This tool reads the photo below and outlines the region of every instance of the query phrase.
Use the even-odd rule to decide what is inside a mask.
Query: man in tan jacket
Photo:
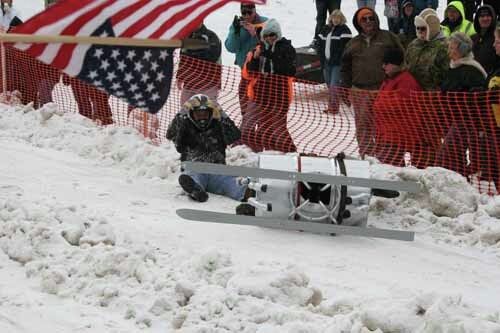
[[[353,24],[360,34],[353,38],[346,46],[341,63],[341,85],[346,88],[351,89],[350,100],[353,105],[355,113],[356,136],[358,143],[360,155],[363,159],[366,154],[373,156],[375,145],[375,127],[373,119],[372,106],[376,93],[385,77],[385,73],[382,68],[384,52],[389,49],[403,49],[398,37],[389,31],[381,30],[378,16],[374,10],[364,6],[356,12],[353,19]]]

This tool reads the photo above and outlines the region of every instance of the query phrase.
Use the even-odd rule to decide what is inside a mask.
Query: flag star
[[[142,100],[137,103],[139,107],[144,107],[146,105],[145,101]]]
[[[90,71],[88,75],[88,77],[92,80],[96,78],[97,76],[98,78],[98,74],[97,71]]]
[[[121,88],[121,87],[120,83],[117,82],[115,83],[111,86],[111,89],[116,90],[122,89]]]
[[[133,79],[133,77],[131,73],[126,73],[125,76],[124,80],[128,83]]]
[[[160,72],[160,73],[157,74],[157,76],[156,80],[158,81],[162,81],[165,77],[165,76],[164,74]]]
[[[118,63],[118,70],[123,71],[124,71],[124,70],[126,67],[126,65],[124,61],[122,60],[121,59]]]
[[[113,72],[109,72],[106,78],[107,80],[111,82],[117,77],[115,73]]]
[[[100,80],[97,80],[93,81],[93,83],[94,85],[100,87],[98,86],[102,86],[102,82]]]
[[[139,62],[138,61],[135,65],[135,70],[139,72],[141,71],[144,66]]]
[[[141,82],[142,82],[146,83],[149,79],[150,78],[148,74],[147,73],[143,73],[142,75]]]
[[[149,60],[151,58],[152,54],[152,52],[148,50],[149,51],[145,51],[143,57],[144,60]]]
[[[128,51],[127,55],[127,59],[134,60],[132,59],[136,56],[136,52],[133,50],[129,50],[131,51]]]
[[[160,52],[160,54],[159,58],[163,60],[165,60],[169,55],[168,51],[164,50]]]
[[[141,100],[143,97],[141,93],[136,93],[133,98],[136,100]]]
[[[112,52],[111,56],[113,59],[117,59],[120,55],[120,51],[116,49],[115,48]]]
[[[155,61],[151,63],[151,67],[152,71],[157,71],[157,70],[159,66],[157,62]]]
[[[117,91],[115,94],[116,96],[121,97],[125,95],[123,91]]]
[[[152,83],[151,83],[147,85],[146,91],[149,93],[151,93],[155,88],[154,84]]]
[[[98,49],[95,50],[94,56],[99,59],[100,59],[100,58],[104,53],[104,51],[103,50],[98,48]]]
[[[107,69],[110,65],[108,60],[106,59],[102,61],[101,64],[100,68],[104,70],[108,70]]]
[[[134,92],[139,89],[138,85],[134,83],[132,84],[131,85],[129,89],[129,91]]]
[[[159,94],[155,92],[151,97],[152,102],[153,101],[157,101],[156,100],[160,99],[160,98]]]

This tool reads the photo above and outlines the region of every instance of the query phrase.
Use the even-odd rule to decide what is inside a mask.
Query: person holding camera
[[[258,44],[260,37],[260,33],[267,18],[257,14],[255,4],[251,3],[242,3],[240,7],[241,9],[241,16],[235,16],[232,25],[230,26],[229,33],[225,41],[225,46],[228,51],[235,54],[235,64],[242,68],[245,62],[247,54]],[[249,80],[242,74],[242,76],[239,84],[238,93],[241,112],[243,120],[242,121],[242,129],[246,118],[244,116],[247,111],[252,108],[252,106],[247,97],[247,91]]]

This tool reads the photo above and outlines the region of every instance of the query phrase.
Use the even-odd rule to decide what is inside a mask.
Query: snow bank
[[[439,242],[444,242],[464,246],[472,246],[500,253],[500,201],[499,196],[493,197],[479,194],[476,188],[472,186],[459,174],[442,168],[432,167],[422,170],[411,168],[401,168],[378,165],[372,165],[373,177],[381,179],[416,181],[423,185],[421,190],[418,194],[403,193],[396,199],[374,198],[371,205],[370,223],[379,226],[387,225],[393,228],[415,230],[422,236],[429,235]]]

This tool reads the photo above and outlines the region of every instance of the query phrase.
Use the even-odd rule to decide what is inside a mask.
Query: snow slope
[[[420,195],[406,195],[396,200],[376,199],[371,208],[371,225],[419,231],[415,243],[348,237],[332,237],[247,227],[225,226],[181,221],[175,214],[175,209],[188,206],[232,212],[235,202],[213,195],[205,205],[191,203],[176,184],[178,156],[171,144],[155,146],[141,138],[132,128],[100,128],[76,114],[58,112],[56,105],[48,105],[38,112],[23,106],[0,109],[0,253],[0,328],[6,332],[74,331],[93,332],[173,331],[194,332],[366,332],[378,329],[383,332],[500,332],[500,268],[500,199],[480,195],[457,175],[438,168],[420,170],[373,167],[374,176],[392,179],[419,179],[426,188]],[[229,150],[230,163],[252,163],[256,157],[244,148]]]

